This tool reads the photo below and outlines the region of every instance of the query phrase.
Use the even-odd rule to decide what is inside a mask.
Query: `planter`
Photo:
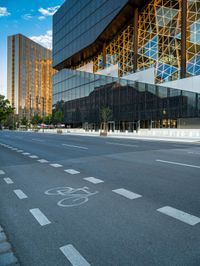
[[[107,136],[107,132],[100,132],[100,136]]]

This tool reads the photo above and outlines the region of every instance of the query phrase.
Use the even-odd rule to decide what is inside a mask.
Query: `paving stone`
[[[7,242],[3,242],[1,243],[0,244],[0,254],[7,252],[11,250],[11,245]]]
[[[12,252],[7,252],[9,253],[5,253],[1,255],[0,256],[0,265],[3,266],[7,266],[11,264],[17,263],[17,259]]]
[[[6,241],[7,240],[6,236],[4,232],[1,232],[0,235],[0,243]]]

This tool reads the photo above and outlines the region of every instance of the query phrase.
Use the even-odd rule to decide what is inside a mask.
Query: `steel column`
[[[186,39],[187,21],[187,0],[182,0],[181,7],[181,78],[185,78],[186,76]]]
[[[138,23],[139,15],[138,8],[135,8],[134,11],[134,72],[138,71],[137,70],[137,66],[138,54]]]

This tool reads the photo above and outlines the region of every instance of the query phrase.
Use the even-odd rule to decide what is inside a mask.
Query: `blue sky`
[[[6,96],[7,84],[7,79],[6,75],[7,71],[7,36],[19,33],[31,38],[35,41],[49,48],[51,47],[52,35],[52,15],[65,0],[4,0],[0,0],[0,63],[0,93]]]

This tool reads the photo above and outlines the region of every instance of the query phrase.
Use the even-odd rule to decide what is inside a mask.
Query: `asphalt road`
[[[22,266],[61,266],[70,265],[81,266],[94,265],[99,266],[148,265],[200,265],[200,144],[118,139],[99,137],[92,137],[4,131],[0,133],[0,224],[3,225],[16,254]]]

